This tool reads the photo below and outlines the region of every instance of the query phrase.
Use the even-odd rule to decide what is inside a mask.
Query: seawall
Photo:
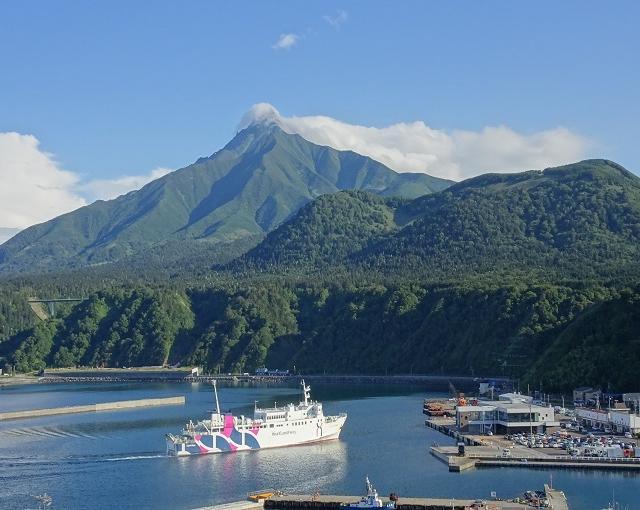
[[[6,412],[0,413],[0,421],[6,420],[30,418],[55,415],[117,410],[168,405],[184,405],[185,401],[185,396],[175,396],[173,397],[119,401],[73,406],[68,406],[53,408],[37,409]]]

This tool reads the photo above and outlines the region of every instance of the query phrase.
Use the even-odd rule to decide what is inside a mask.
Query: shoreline
[[[190,371],[147,367],[143,369],[132,369],[46,370],[42,376],[34,377],[34,382],[45,384],[88,383],[102,383],[119,382],[124,383],[141,382],[188,383],[210,383],[214,381],[233,384],[268,384],[297,385],[303,379],[310,383],[337,384],[410,385],[423,386],[431,390],[448,392],[453,384],[458,390],[471,391],[476,390],[480,381],[489,379],[505,386],[513,385],[507,378],[497,378],[449,375],[404,374],[390,375],[342,374],[269,375],[237,374],[213,375],[192,375]]]
[[[38,376],[25,375],[21,374],[22,375],[6,376],[0,376],[0,388],[20,385],[33,384],[41,383],[40,379],[42,379]]]

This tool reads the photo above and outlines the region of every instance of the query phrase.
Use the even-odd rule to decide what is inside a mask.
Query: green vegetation
[[[390,374],[401,373],[486,374],[515,376],[547,390],[568,388],[582,384],[602,384],[621,389],[632,389],[637,384],[636,367],[640,340],[640,292],[618,292],[603,288],[584,289],[550,285],[509,285],[437,286],[406,283],[398,285],[312,285],[275,280],[233,288],[214,288],[190,291],[187,295],[167,289],[98,292],[76,307],[67,317],[40,323],[22,335],[10,361],[20,370],[35,370],[46,366],[129,366],[180,362],[199,365],[214,373],[251,371],[260,366],[294,368],[307,373],[354,373]]]
[[[193,327],[193,316],[186,296],[176,292],[145,289],[135,289],[126,291],[117,290],[97,292],[75,307],[69,315],[62,319],[53,318],[39,323],[24,334],[19,335],[20,343],[9,360],[20,371],[38,370],[46,366],[66,367],[79,365],[100,367],[111,366],[161,365],[166,363],[175,340],[186,330]]]
[[[592,160],[556,169],[508,175],[484,175],[419,198],[394,198],[365,191],[373,186],[369,167],[354,190],[321,195],[271,232],[256,246],[243,240],[242,256],[225,265],[204,250],[183,259],[178,243],[145,251],[146,257],[64,273],[6,278],[0,291],[0,354],[23,371],[46,366],[128,366],[169,363],[198,364],[212,372],[249,371],[263,365],[315,373],[419,373],[507,375],[548,391],[595,384],[617,390],[637,390],[638,380],[634,369],[640,357],[640,179],[612,162]],[[25,304],[27,296],[55,297],[64,293],[87,297],[83,302],[44,322],[36,321]],[[157,272],[165,252],[173,262]],[[225,148],[246,153],[246,146]]]
[[[640,179],[617,165],[603,160],[591,160],[556,169],[507,175],[486,175],[457,184],[442,192],[404,201],[366,197],[364,193],[345,192],[331,198],[317,200],[272,233],[258,246],[232,265],[235,269],[306,272],[342,265],[348,271],[373,271],[394,277],[402,276],[441,281],[461,281],[477,275],[490,275],[508,281],[507,275],[538,281],[626,279],[638,276],[640,253]]]
[[[21,232],[0,247],[0,272],[13,273],[91,266],[117,261],[148,266],[151,261],[155,266],[181,268],[185,265],[197,266],[199,261],[208,260],[208,264],[226,262],[255,245],[270,231],[292,215],[301,207],[318,196],[344,189],[363,189],[382,195],[393,194],[412,198],[446,188],[452,182],[422,174],[400,174],[373,160],[355,153],[317,146],[296,135],[287,134],[275,126],[255,125],[242,131],[225,147],[208,158],[201,158],[193,164],[149,183],[141,189],[108,201],[100,201]]]
[[[367,192],[348,191],[322,196],[301,209],[291,221],[287,222],[268,235],[266,239],[231,266],[241,268],[245,265],[254,268],[299,268],[303,266],[308,269],[347,263],[350,254],[357,252],[371,242],[396,229],[392,205],[399,201],[392,199],[385,199]]]
[[[595,304],[555,336],[529,372],[531,382],[543,381],[546,387],[553,389],[571,388],[586,384],[607,389],[615,389],[638,390],[638,381],[637,368],[640,363],[640,291],[625,289],[617,297]]]

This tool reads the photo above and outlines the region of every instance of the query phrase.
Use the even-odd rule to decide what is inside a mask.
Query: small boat
[[[361,498],[357,503],[346,503],[342,505],[343,508],[354,509],[395,509],[396,505],[395,501],[390,501],[387,503],[383,503],[376,490],[372,485],[368,477],[366,477],[366,488],[367,494]]]

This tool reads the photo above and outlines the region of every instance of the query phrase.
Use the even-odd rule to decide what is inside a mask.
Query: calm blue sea
[[[393,491],[406,496],[488,498],[492,490],[502,497],[512,497],[528,489],[539,489],[553,477],[553,485],[567,492],[572,510],[599,510],[605,507],[614,492],[621,508],[638,509],[639,475],[626,473],[556,470],[548,471],[513,468],[478,469],[459,474],[452,473],[427,450],[434,441],[444,445],[452,440],[424,426],[422,399],[433,395],[417,387],[351,386],[326,385],[312,388],[312,397],[324,401],[325,413],[347,412],[349,416],[340,440],[323,444],[268,450],[177,459],[165,456],[164,433],[178,431],[187,420],[203,418],[213,406],[211,385],[145,384],[32,385],[0,389],[0,411],[163,396],[186,395],[187,405],[51,417],[0,423],[0,509],[37,508],[33,495],[48,493],[53,497],[52,509],[187,509],[243,499],[248,491],[274,487],[288,492],[361,494],[364,476],[368,475],[383,495]],[[224,387],[219,390],[222,409],[251,416],[254,400],[264,405],[299,400],[298,388],[266,387]]]

